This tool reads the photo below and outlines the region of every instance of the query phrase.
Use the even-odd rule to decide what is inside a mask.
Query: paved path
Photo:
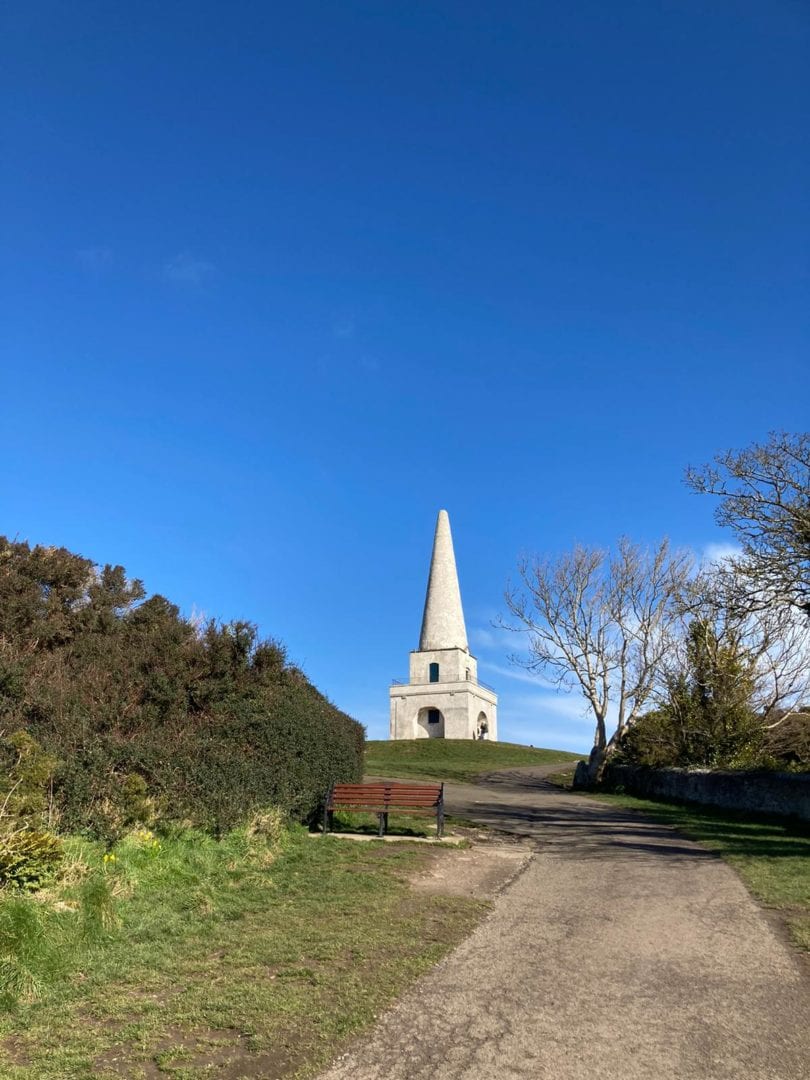
[[[484,786],[447,786],[449,810],[525,838],[536,851],[523,873],[496,898],[493,911],[469,938],[416,985],[351,1052],[323,1074],[322,1080],[503,1080],[526,1077],[571,1080],[804,1080],[810,1079],[810,1001],[807,978],[800,962],[746,892],[736,875],[719,859],[671,831],[630,812],[565,793],[544,782],[542,768],[492,774]]]

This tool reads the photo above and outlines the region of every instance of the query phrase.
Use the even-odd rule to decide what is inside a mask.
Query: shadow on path
[[[447,810],[452,814],[473,820],[497,831],[531,841],[538,850],[550,851],[563,858],[611,858],[617,849],[642,855],[664,856],[668,858],[717,859],[716,854],[680,836],[674,829],[651,820],[638,813],[568,794],[538,775],[526,774],[517,776],[502,773],[489,776],[477,786],[446,785]]]
[[[479,784],[445,784],[447,812],[481,823],[532,848],[533,854],[522,873],[496,898],[491,915],[454,953],[434,969],[326,1074],[328,1080],[637,1080],[806,1080],[810,1049],[807,985],[793,954],[779,941],[736,875],[715,854],[640,813],[565,792],[545,780],[554,765],[492,773]]]

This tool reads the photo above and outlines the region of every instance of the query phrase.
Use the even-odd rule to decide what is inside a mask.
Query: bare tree
[[[608,755],[651,697],[674,635],[679,627],[692,570],[690,555],[671,551],[665,539],[651,552],[622,538],[614,552],[580,546],[557,559],[523,558],[518,565],[519,584],[507,587],[505,598],[511,620],[501,620],[501,626],[528,637],[528,652],[511,657],[514,663],[551,677],[557,685],[580,690],[595,719],[594,743],[587,766],[589,783],[598,779]],[[608,732],[608,713],[616,713],[612,732]]]
[[[727,603],[747,611],[786,606],[810,616],[810,434],[773,432],[764,445],[755,444],[741,451],[730,450],[717,456],[713,464],[686,470],[686,482],[696,492],[720,497],[716,515],[718,523],[731,528],[741,546],[740,554],[727,560],[724,570],[727,579],[724,585]]]
[[[717,648],[722,649],[732,644],[751,680],[750,708],[761,718],[766,729],[776,727],[800,709],[810,692],[810,622],[792,605],[741,603],[747,585],[737,580],[733,567],[727,561],[700,571],[689,590],[688,617],[709,629]],[[682,640],[677,642],[666,664],[671,670],[683,669]]]

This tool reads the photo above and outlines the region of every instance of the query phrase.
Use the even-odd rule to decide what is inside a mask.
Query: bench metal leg
[[[323,822],[323,833],[325,834],[333,829],[334,823],[334,815],[331,806],[335,788],[334,782],[330,787],[324,799]]]
[[[381,812],[379,815],[379,823],[378,836],[383,837],[387,833],[388,827],[388,812]]]
[[[444,811],[443,802],[440,802],[437,808],[437,839],[441,839],[443,835],[444,823]]]

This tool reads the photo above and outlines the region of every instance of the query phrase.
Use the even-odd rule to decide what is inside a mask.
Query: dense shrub
[[[259,640],[255,627],[245,622],[199,626],[181,617],[178,608],[161,596],[146,597],[142,583],[128,579],[122,567],[100,567],[63,549],[31,547],[0,538],[0,722],[6,731],[20,730],[20,745],[5,746],[5,777],[27,768],[35,805],[43,812],[45,792],[41,782],[47,773],[47,804],[62,829],[85,831],[112,841],[134,824],[174,819],[217,831],[228,829],[261,806],[277,805],[302,818],[310,814],[332,780],[360,777],[364,732],[359,724],[334,706],[288,660],[279,643]]]
[[[0,887],[13,886],[26,890],[38,889],[49,882],[54,876],[62,860],[62,842],[50,832],[27,829],[20,829],[0,836]]]
[[[36,825],[46,823],[48,814],[50,789],[58,761],[50,754],[26,731],[18,730],[5,737],[0,737],[0,828],[15,824]]]
[[[698,715],[674,709],[663,708],[642,715],[624,735],[615,758],[616,762],[654,767],[739,768],[751,768],[768,764],[763,749],[763,723],[754,713],[740,713],[735,716],[734,723],[710,724]]]
[[[771,756],[778,767],[810,770],[810,707],[804,705],[799,711],[785,717],[781,722],[766,730],[765,743],[765,751]]]
[[[733,639],[720,639],[712,626],[696,618],[690,625],[684,667],[670,676],[667,696],[659,708],[639,718],[623,737],[616,760],[652,767],[670,766],[724,768],[754,767],[762,762],[765,732],[762,720],[752,706],[753,674],[751,666]]]

